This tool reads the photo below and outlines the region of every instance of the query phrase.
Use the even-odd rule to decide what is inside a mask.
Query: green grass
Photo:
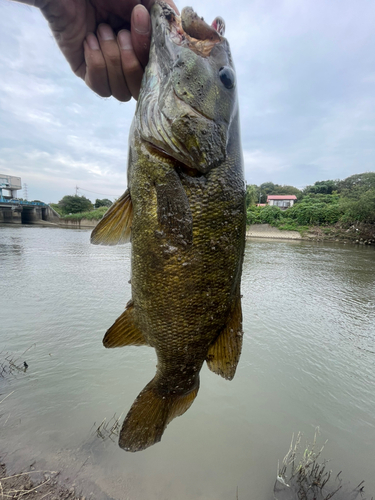
[[[60,206],[56,203],[51,203],[49,206],[54,210],[61,216],[59,217],[63,217],[64,216]]]
[[[91,220],[100,220],[108,210],[108,207],[101,207],[92,211],[73,214],[62,216],[63,219],[68,220],[80,220],[84,219]]]
[[[294,231],[298,231],[301,235],[302,237],[310,228],[311,227],[304,225],[299,225],[298,223],[289,221],[276,226],[281,230]]]

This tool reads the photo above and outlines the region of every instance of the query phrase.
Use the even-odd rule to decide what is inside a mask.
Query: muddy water
[[[136,396],[154,374],[156,358],[152,348],[139,347],[106,351],[100,342],[106,329],[122,311],[130,296],[130,247],[90,247],[88,231],[29,227],[13,227],[2,225],[0,229],[0,362],[5,370],[0,380],[0,402],[0,454],[13,467],[45,467],[65,470],[64,474],[88,495],[92,492],[99,499],[187,499],[221,500],[235,499],[237,486],[239,499],[270,500],[279,460],[288,450],[292,434],[302,430],[305,441],[312,440],[316,426],[320,427],[320,443],[328,440],[323,457],[331,459],[329,466],[355,485],[364,479],[370,497],[375,494],[375,249],[370,247],[288,241],[252,240],[247,243],[242,288],[245,337],[242,356],[235,379],[229,383],[203,367],[199,394],[189,412],[171,423],[159,444],[140,453],[130,454],[118,448],[115,437],[107,433],[113,422],[102,426],[102,438],[94,432],[101,422],[126,414]],[[6,352],[13,356],[16,366],[28,363],[27,372],[6,365]]]

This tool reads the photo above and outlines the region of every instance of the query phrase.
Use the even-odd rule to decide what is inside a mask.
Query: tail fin
[[[162,393],[158,391],[158,385],[154,378],[141,392],[134,402],[126,417],[121,430],[119,440],[119,446],[127,451],[135,452],[142,450],[160,441],[166,427],[170,421],[186,412],[193,402],[198,392],[199,386],[188,393],[179,395],[175,394]]]

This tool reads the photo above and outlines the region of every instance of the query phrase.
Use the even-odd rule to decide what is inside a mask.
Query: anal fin
[[[241,296],[238,291],[234,306],[228,320],[227,324],[216,340],[210,345],[206,361],[210,370],[228,380],[232,380],[235,374],[241,352],[243,335],[242,324],[242,319]]]
[[[107,348],[122,347],[124,346],[149,345],[141,331],[136,326],[134,322],[134,306],[132,301],[129,301],[125,310],[107,331],[103,339],[103,345]]]
[[[132,202],[129,189],[127,189],[123,195],[112,205],[99,222],[91,234],[91,243],[93,244],[112,245],[123,244],[130,241],[132,218],[133,220],[133,211]]]

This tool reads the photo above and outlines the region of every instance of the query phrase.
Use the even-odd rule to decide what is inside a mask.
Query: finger
[[[86,65],[85,80],[86,84],[95,92],[102,97],[110,97],[111,95],[107,74],[106,64],[97,39],[93,33],[88,33],[84,42],[84,53]]]
[[[123,72],[120,51],[119,47],[112,29],[108,24],[100,24],[98,28],[98,37],[101,49],[106,65],[109,85],[111,93],[115,98],[123,102],[131,100],[131,94],[126,83]]]
[[[126,80],[127,86],[133,96],[137,101],[139,94],[143,73],[143,69],[134,51],[131,38],[131,33],[127,30],[122,30],[118,33],[118,37],[117,39],[120,50],[122,67],[122,70]]]
[[[131,23],[131,40],[135,54],[143,67],[147,66],[151,39],[151,23],[150,16],[146,8],[142,5],[138,5],[132,10]]]

